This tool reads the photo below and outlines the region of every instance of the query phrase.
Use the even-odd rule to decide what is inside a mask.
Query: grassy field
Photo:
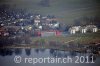
[[[33,43],[37,41],[40,42],[47,42],[52,41],[59,42],[63,44],[66,44],[71,42],[75,43],[84,44],[96,43],[100,43],[100,32],[96,32],[98,33],[93,33],[81,34],[71,35],[63,37],[65,36],[60,36],[56,37],[58,36],[47,37],[41,38],[43,37],[32,38],[32,41]]]

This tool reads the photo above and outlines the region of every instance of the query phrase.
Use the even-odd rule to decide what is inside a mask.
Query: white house
[[[35,25],[38,26],[40,22],[40,19],[35,19],[34,22]]]
[[[71,34],[75,34],[76,32],[76,30],[75,29],[71,29],[70,33],[71,31]]]
[[[74,28],[70,28],[69,30],[70,34],[75,34],[76,33],[76,29]]]
[[[49,23],[49,27],[54,28],[59,28],[60,23],[58,22],[54,22],[56,23]]]
[[[97,26],[93,25],[88,25],[86,26],[87,30],[90,30],[92,32],[97,32],[98,30]]]
[[[82,28],[81,31],[82,33],[86,33],[87,31],[87,29],[86,28]]]
[[[78,26],[74,26],[69,29],[70,34],[74,34],[79,31],[79,32],[83,33],[87,33],[89,31],[93,32],[97,32],[98,30],[98,28],[94,25],[89,25],[85,26],[82,26],[84,27]]]
[[[37,27],[41,21],[40,19],[40,15],[36,15],[34,21],[34,23]]]
[[[42,26],[40,25],[38,28],[42,30]]]
[[[73,26],[75,27],[71,27],[69,30],[70,34],[74,34],[79,31],[80,31],[81,26]]]
[[[93,32],[97,32],[98,30],[98,28],[93,28]]]

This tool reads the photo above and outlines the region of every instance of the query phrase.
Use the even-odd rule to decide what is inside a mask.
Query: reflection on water
[[[9,61],[6,60],[8,60],[12,61],[12,62],[10,62],[10,64],[12,66],[12,65],[16,65],[15,62],[14,64],[12,60],[11,58],[12,58],[17,55],[19,55],[23,57],[63,57],[67,58],[67,56],[69,56],[73,58],[73,57],[78,56],[90,56],[88,57],[93,56],[94,56],[94,61],[96,62],[98,62],[94,64],[94,66],[95,66],[95,64],[96,64],[100,61],[100,58],[97,56],[92,55],[94,54],[88,53],[79,53],[71,51],[72,52],[67,51],[63,51],[51,49],[20,49],[16,48],[18,49],[0,49],[0,65],[2,63],[3,66],[7,66],[7,65],[9,62]],[[27,64],[20,64],[17,66],[25,65],[26,66]],[[50,65],[52,64],[44,64],[44,66]],[[62,66],[65,66],[69,64],[67,64],[62,64]],[[33,66],[29,64],[27,65],[29,66]],[[36,66],[42,66],[40,65],[42,64],[38,65]],[[5,64],[3,63],[8,62]],[[91,60],[90,58],[89,60]],[[53,65],[55,66],[55,64]],[[73,66],[72,64],[71,66]]]
[[[72,57],[77,55],[78,54],[83,54],[81,53],[77,53],[73,51],[68,52],[70,51],[63,51],[51,49],[26,49],[22,50],[24,49],[20,49],[16,48],[18,49],[0,49],[0,55],[3,56],[10,56],[14,54],[17,55],[21,55],[24,50],[25,50],[25,54],[28,56],[32,55],[31,54],[31,53],[35,53],[39,54],[41,51],[41,53],[48,52],[45,50],[49,50],[50,55],[54,56],[52,57],[57,57],[55,56],[60,57],[67,57],[67,55],[72,56]],[[34,52],[31,52],[31,50],[34,50]]]
[[[25,49],[26,54],[28,57],[31,53],[31,49]]]

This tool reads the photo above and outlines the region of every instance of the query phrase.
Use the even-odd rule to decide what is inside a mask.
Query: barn
[[[35,31],[34,35],[35,34],[37,36],[45,37],[54,36],[60,36],[62,32],[61,32],[57,30],[48,30],[46,31]]]
[[[41,37],[45,37],[52,36],[60,36],[61,34],[61,32],[57,30],[51,30],[47,31],[42,31],[41,33]]]

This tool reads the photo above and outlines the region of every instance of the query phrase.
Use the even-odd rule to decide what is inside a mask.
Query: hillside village
[[[1,6],[0,7],[0,13],[1,11],[0,16],[0,36],[11,36],[22,35],[20,36],[24,35],[28,35],[34,37],[41,37],[56,36],[64,36],[74,34],[81,33],[79,34],[88,33],[97,32],[99,30],[99,26],[98,28],[99,24],[97,22],[99,22],[99,21],[98,17],[94,17],[90,19],[87,19],[89,18],[82,19],[83,21],[84,23],[84,21],[88,23],[84,24],[80,24],[78,23],[71,25],[67,25],[64,23],[70,23],[68,22],[64,22],[59,19],[63,19],[61,18],[60,18],[56,15],[49,14],[45,15],[37,13],[28,12],[24,9],[12,8],[6,7],[9,5],[3,5]],[[95,23],[92,24],[90,23],[95,22],[97,23]],[[95,21],[91,20],[92,19],[96,20]],[[80,21],[76,20],[76,21],[81,22],[81,20]],[[74,23],[74,20],[73,21]],[[88,21],[85,21],[86,20]]]
[[[56,17],[52,17],[48,16],[50,17],[44,16],[40,16],[42,15],[38,14],[34,16],[31,15],[30,17],[32,21],[30,24],[28,20],[27,22],[28,19],[18,19],[19,21],[14,22],[14,24],[7,25],[9,26],[3,24],[2,22],[1,24],[0,33],[1,37],[3,34],[6,35],[10,35],[11,32],[13,34],[14,33],[18,34],[16,33],[28,34],[32,35],[36,37],[42,36],[41,37],[55,36],[59,36],[63,35],[63,33],[67,34],[71,34],[82,33],[80,34],[88,33],[97,32],[99,30],[97,26],[92,24],[83,26],[79,25],[81,26],[73,26],[69,27],[67,31],[66,32],[62,30],[60,30],[61,26],[61,22],[58,21]],[[5,27],[5,31],[4,29]]]
[[[47,33],[50,34],[50,31],[52,35],[53,35],[52,33],[53,33],[52,31],[56,32],[55,31],[58,31],[59,35],[61,35],[61,33],[63,33],[63,31],[61,31],[59,29],[60,28],[60,22],[58,22],[56,18],[51,18],[50,20],[49,18],[45,17],[40,18],[40,15],[37,15],[34,21],[34,24],[37,28],[42,31],[45,31],[45,33]],[[82,26],[80,25],[80,26],[73,26],[68,28],[68,31],[67,31],[70,34],[82,33],[83,34],[83,33],[88,33],[88,32],[91,32],[92,33],[92,32],[97,32],[98,31],[98,27],[95,25],[92,24],[91,25],[85,25],[85,26]],[[52,30],[52,31],[49,30]],[[42,35],[42,32],[41,35]],[[45,27],[46,27],[46,28]],[[55,33],[56,34],[56,33]],[[45,34],[46,35],[46,34]]]

